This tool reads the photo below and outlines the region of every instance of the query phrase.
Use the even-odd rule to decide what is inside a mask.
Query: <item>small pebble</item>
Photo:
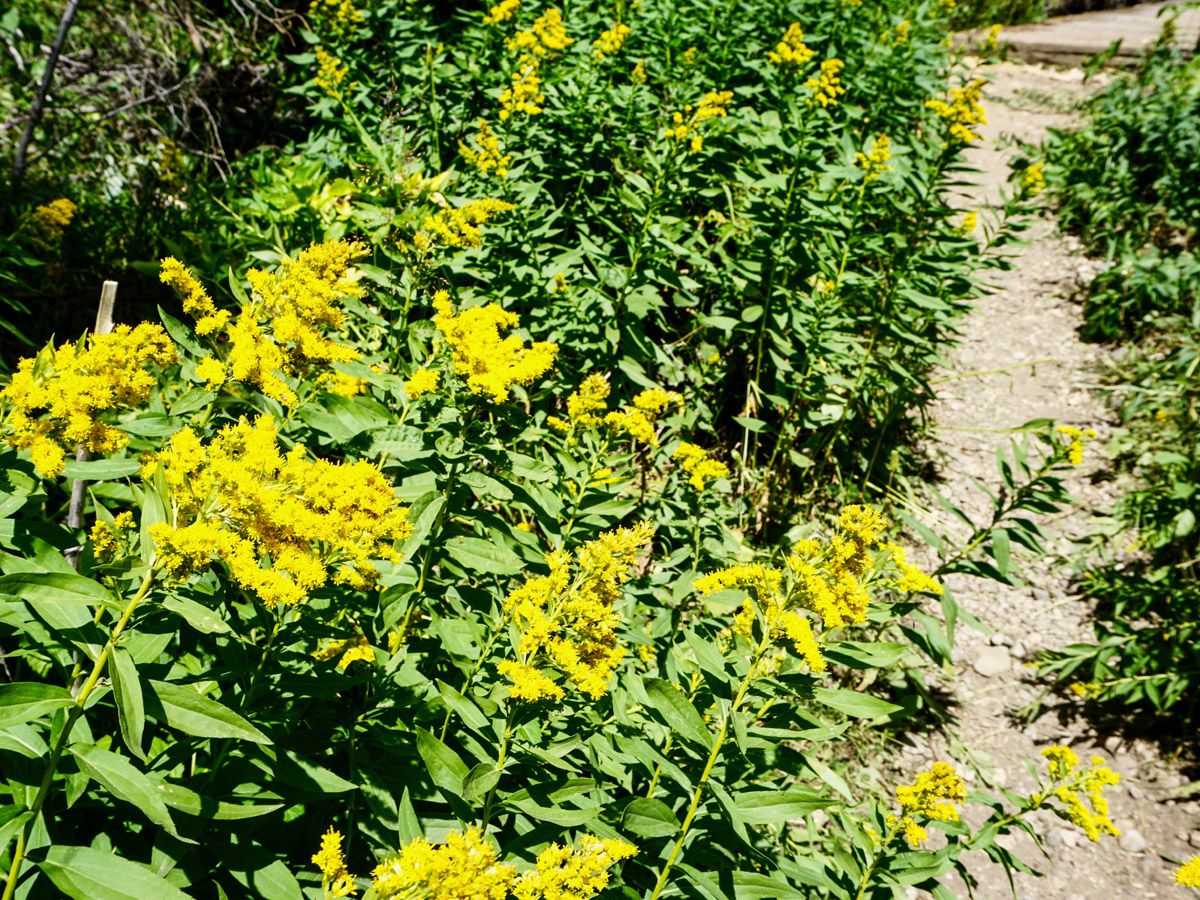
[[[1131,853],[1140,853],[1145,851],[1148,846],[1148,842],[1138,829],[1131,827],[1122,828],[1122,832],[1118,840],[1119,846],[1124,850]]]

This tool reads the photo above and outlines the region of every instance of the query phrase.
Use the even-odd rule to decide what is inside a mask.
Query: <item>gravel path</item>
[[[1045,558],[1022,561],[1028,586],[1020,589],[959,575],[947,581],[958,602],[996,632],[986,636],[960,626],[956,647],[957,675],[945,684],[957,703],[957,724],[927,745],[906,748],[901,763],[908,772],[934,758],[949,758],[975,770],[974,780],[1021,790],[1033,787],[1022,760],[1038,760],[1038,750],[1053,743],[1069,744],[1084,758],[1101,755],[1124,777],[1112,800],[1113,817],[1123,837],[1091,845],[1079,830],[1046,813],[1039,825],[1052,858],[1047,861],[1025,835],[1007,844],[1045,877],[1017,876],[1017,897],[1071,900],[1190,897],[1190,893],[1174,885],[1172,860],[1185,859],[1200,847],[1200,803],[1170,798],[1185,780],[1146,742],[1100,733],[1063,699],[1048,698],[1050,706],[1028,727],[1014,721],[1019,711],[1043,694],[1026,665],[1039,651],[1091,638],[1088,601],[1070,590],[1070,538],[1088,531],[1090,517],[1113,501],[1114,485],[1096,477],[1103,468],[1096,451],[1072,473],[1068,483],[1079,505],[1046,525],[1058,546]],[[1040,417],[1098,429],[1102,440],[1111,425],[1103,400],[1090,391],[1107,350],[1078,339],[1079,307],[1069,299],[1077,283],[1090,277],[1097,263],[1082,257],[1074,240],[1057,235],[1048,215],[1035,223],[1011,270],[994,275],[995,292],[983,299],[964,324],[963,339],[941,376],[931,452],[944,479],[938,488],[973,515],[984,516],[991,506],[971,480],[996,485],[995,448],[1010,438],[1000,431]],[[993,205],[1007,179],[1013,139],[1040,141],[1048,128],[1072,124],[1072,106],[1086,91],[1079,70],[1058,72],[1032,66],[1004,64],[990,68],[985,141],[972,150],[982,183],[959,201],[964,209]],[[970,865],[978,880],[977,898],[1012,897],[1003,869],[975,853]],[[967,897],[965,885],[957,884],[956,893]]]

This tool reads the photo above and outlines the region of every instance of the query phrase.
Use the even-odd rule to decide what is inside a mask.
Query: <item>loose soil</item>
[[[1054,743],[1071,745],[1082,759],[1100,755],[1123,777],[1112,798],[1112,814],[1123,836],[1092,845],[1079,830],[1047,813],[1035,817],[1051,858],[1046,859],[1026,835],[1005,839],[1005,844],[1044,876],[1017,875],[1011,889],[1002,868],[979,853],[971,854],[969,866],[979,881],[976,897],[1063,900],[1190,897],[1190,893],[1174,884],[1174,869],[1190,855],[1200,852],[1200,803],[1179,794],[1186,781],[1151,742],[1098,731],[1072,699],[1045,695],[1045,685],[1033,678],[1029,662],[1041,651],[1091,639],[1090,602],[1071,589],[1071,541],[1094,527],[1094,515],[1111,505],[1116,493],[1097,448],[1067,479],[1078,505],[1044,524],[1055,545],[1046,557],[1022,560],[1027,587],[1016,588],[961,575],[947,582],[959,604],[994,630],[984,635],[960,626],[956,644],[956,676],[943,684],[952,696],[954,723],[940,735],[912,738],[896,764],[909,774],[936,758],[956,760],[974,784],[1024,790],[1034,786],[1023,760],[1040,762],[1039,750]],[[985,521],[992,506],[974,482],[996,485],[995,449],[1012,437],[1003,430],[1040,417],[1098,430],[1102,441],[1111,427],[1111,414],[1095,388],[1108,349],[1079,340],[1080,311],[1071,294],[1094,274],[1099,264],[1082,256],[1075,241],[1059,235],[1048,213],[1027,232],[1028,244],[1016,253],[1011,270],[993,275],[994,289],[964,322],[962,339],[940,377],[930,454],[940,469],[940,490],[973,516]],[[1013,138],[1038,143],[1050,128],[1072,125],[1075,106],[1095,85],[1084,85],[1081,73],[1006,63],[989,68],[986,139],[971,151],[979,181],[956,201],[964,210],[978,207],[985,222],[1009,178],[1009,160],[1017,153]],[[1027,726],[1019,714],[1040,698],[1042,713]],[[961,880],[951,886],[960,897],[968,894]]]

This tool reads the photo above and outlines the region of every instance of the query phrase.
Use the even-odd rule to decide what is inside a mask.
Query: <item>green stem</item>
[[[505,725],[495,769],[497,773],[497,781],[490,789],[485,800],[482,818],[482,829],[485,833],[491,817],[493,803],[499,782],[499,777],[506,761],[513,728],[513,707],[511,703],[506,714]]]
[[[30,833],[47,800],[59,762],[68,742],[71,733],[83,710],[105,669],[110,656],[134,611],[146,596],[153,582],[155,571],[152,563],[137,592],[126,605],[95,662],[90,675],[78,692],[61,731],[51,750],[39,789],[30,808],[31,815],[18,836],[2,900],[10,900],[14,897]]]
[[[729,723],[739,709],[756,674],[760,658],[770,642],[769,630],[760,642],[751,659],[749,668],[742,680],[729,710],[723,715],[703,770],[693,793],[680,832],[659,875],[654,888],[647,900],[656,900],[666,886],[670,871],[678,859],[696,816],[708,782],[728,734]]]

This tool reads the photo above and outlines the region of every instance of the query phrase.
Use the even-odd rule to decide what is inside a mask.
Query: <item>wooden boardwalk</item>
[[[1166,19],[1163,9],[1178,4],[1170,2],[1149,2],[1122,9],[1092,12],[1050,18],[1040,23],[1008,27],[1003,30],[999,39],[1007,46],[1010,57],[1028,62],[1038,62],[1065,65],[1078,65],[1106,49],[1117,39],[1123,42],[1113,62],[1117,64],[1131,64],[1142,51],[1156,40]],[[1186,52],[1195,52],[1200,44],[1200,7],[1182,11],[1176,22],[1175,44]],[[981,32],[973,32],[976,42]]]

